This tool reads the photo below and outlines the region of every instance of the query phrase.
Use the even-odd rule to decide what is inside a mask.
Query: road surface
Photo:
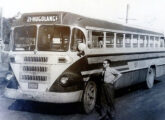
[[[146,89],[144,84],[141,84],[133,86],[129,88],[116,91],[115,103],[116,111],[116,120],[164,120],[165,118],[165,77],[160,77],[152,89]],[[1,79],[0,82],[0,120],[96,120],[98,119],[98,115],[96,111],[95,111],[88,115],[82,114],[79,108],[79,104],[78,103],[72,104],[56,104],[42,103],[29,101],[17,100],[10,99],[6,98],[3,96],[4,88],[6,84],[5,80]]]

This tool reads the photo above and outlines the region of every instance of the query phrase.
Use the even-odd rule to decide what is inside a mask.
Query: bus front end
[[[83,92],[84,83],[79,73],[74,72],[70,70],[70,67],[73,71],[72,64],[79,58],[78,56],[74,57],[74,55],[69,50],[69,44],[71,31],[70,27],[63,26],[57,25],[42,25],[38,26],[32,25],[27,26],[15,27],[13,30],[12,41],[12,50],[10,53],[10,60],[11,72],[6,75],[6,79],[9,81],[5,89],[5,96],[9,98],[18,99],[30,100],[35,101],[55,103],[66,103],[77,102],[81,101]]]

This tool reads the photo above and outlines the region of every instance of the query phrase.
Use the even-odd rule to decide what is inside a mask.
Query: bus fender
[[[50,88],[49,90],[53,92],[69,92],[73,91],[82,90],[84,87],[84,82],[81,75],[71,72],[64,72],[53,84]]]

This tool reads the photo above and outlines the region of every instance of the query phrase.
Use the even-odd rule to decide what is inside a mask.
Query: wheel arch
[[[157,77],[157,66],[154,64],[152,65],[148,68],[153,68],[155,71],[155,77]]]

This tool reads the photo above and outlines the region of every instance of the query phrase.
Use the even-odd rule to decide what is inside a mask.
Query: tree
[[[12,24],[15,19],[16,18],[3,18],[3,40],[4,44],[9,44],[10,40],[10,31]]]

